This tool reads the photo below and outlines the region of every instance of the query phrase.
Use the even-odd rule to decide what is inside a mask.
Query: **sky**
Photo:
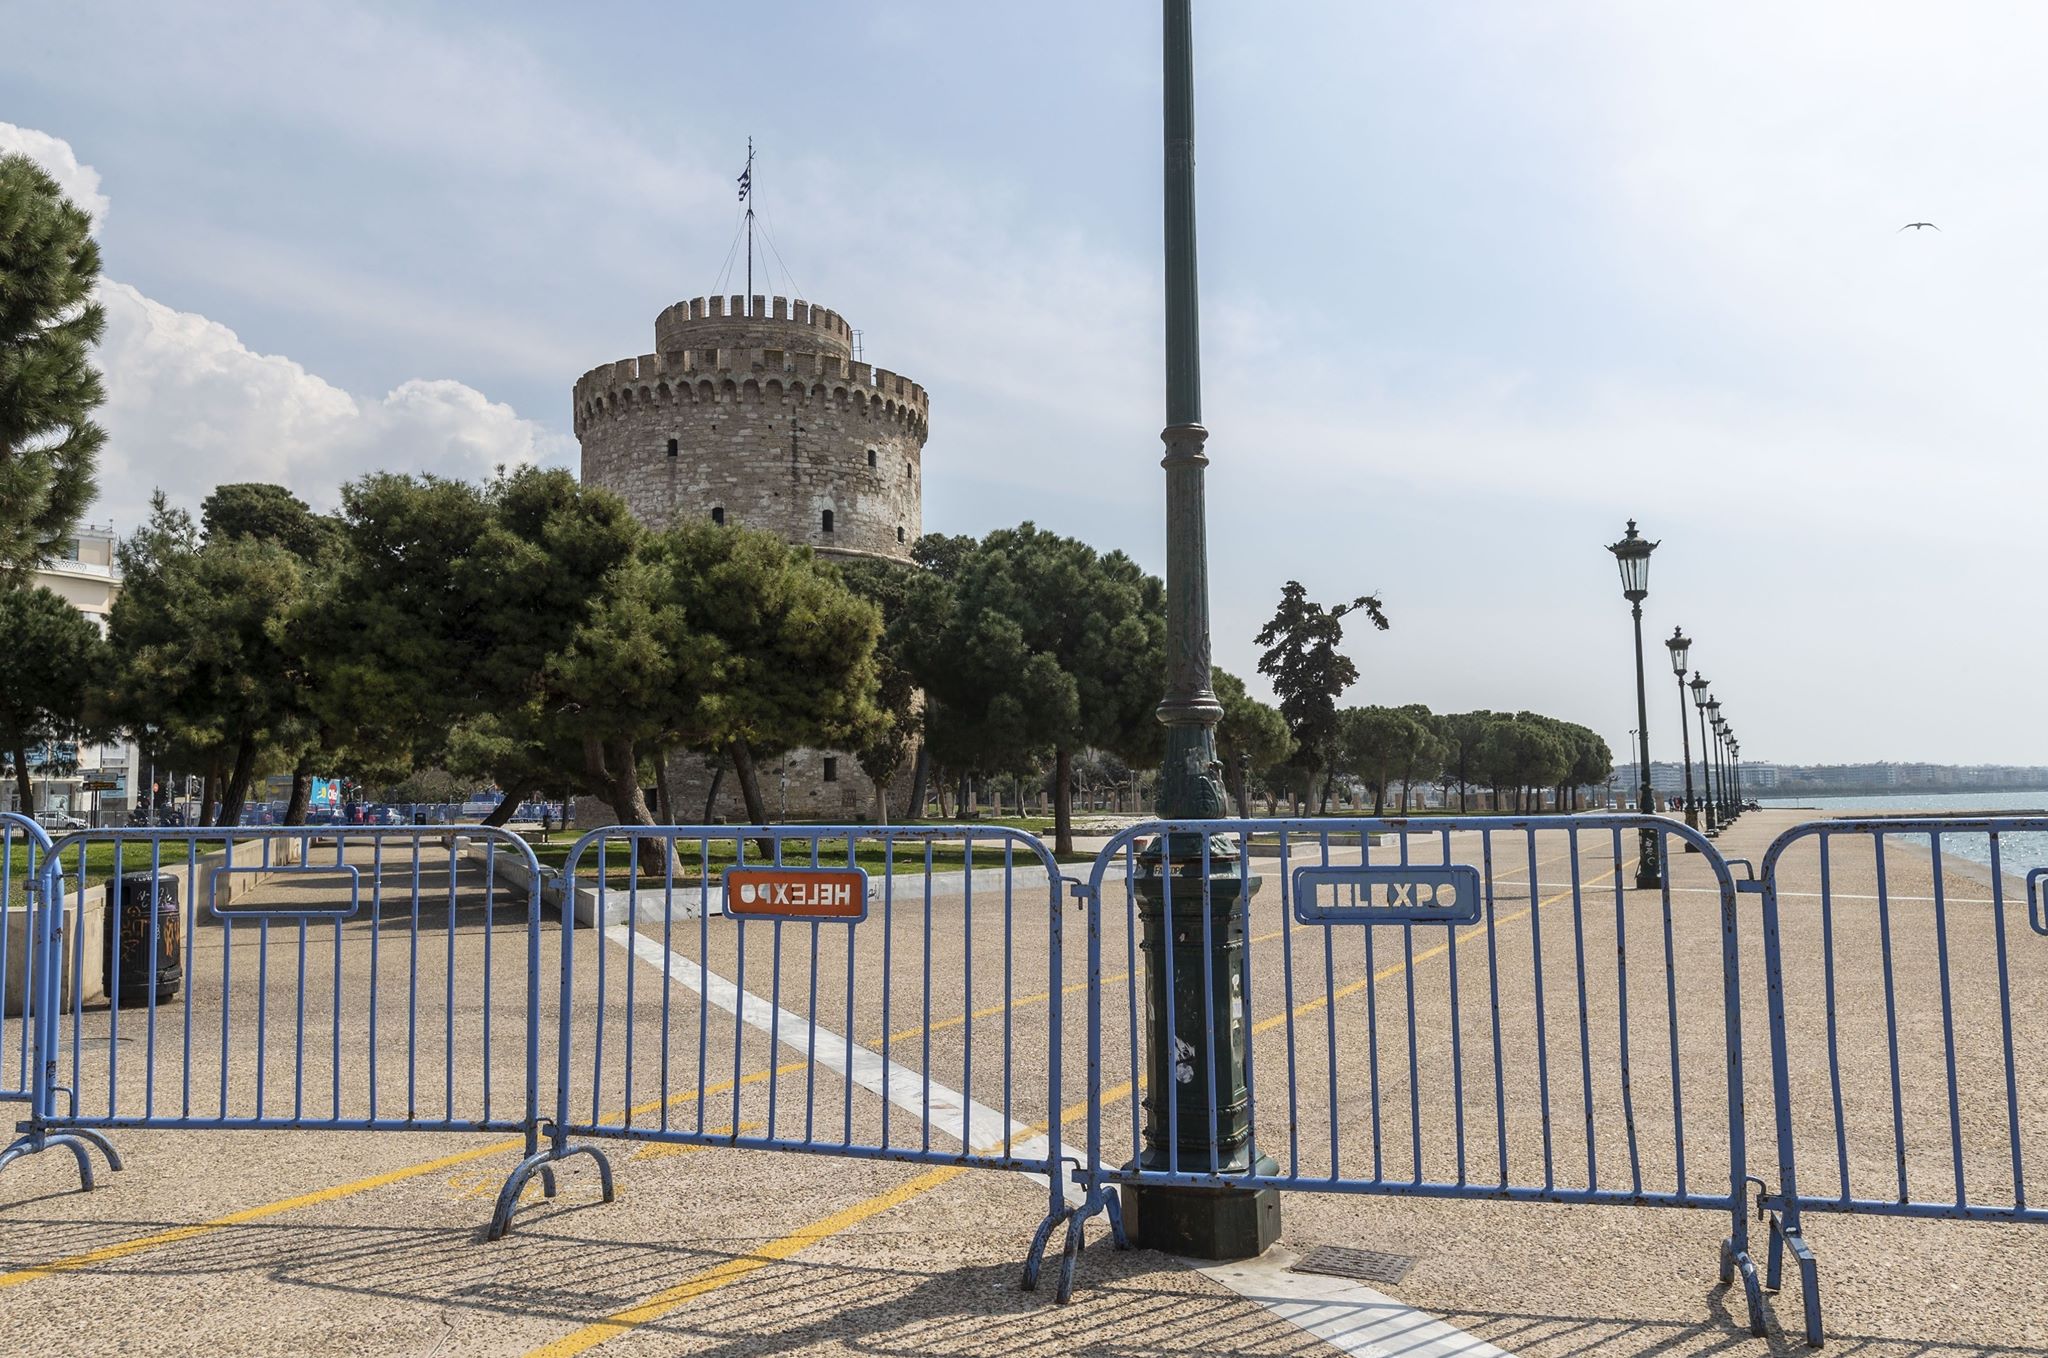
[[[1377,591],[1394,627],[1346,638],[1364,677],[1346,701],[1537,710],[1590,725],[1624,754],[1636,718],[1630,618],[1607,545],[1631,516],[1657,541],[1645,609],[1654,758],[1676,755],[1679,697],[1660,641],[1681,626],[1751,760],[2048,763],[2048,724],[2022,721],[2048,657],[2029,597],[2048,557],[2048,406],[2036,399],[2048,310],[2048,89],[2037,79],[2048,10],[2016,4],[1292,3],[1196,4],[1197,159],[1214,655],[1260,691],[1253,638],[1290,578],[1327,603]],[[155,487],[190,507],[221,480],[279,480],[326,508],[343,480],[380,468],[480,477],[502,463],[576,464],[569,391],[594,365],[650,351],[656,311],[720,287],[738,219],[733,183],[755,138],[759,211],[776,245],[754,288],[817,300],[862,329],[866,356],[929,390],[925,528],[975,534],[1028,519],[1164,571],[1159,10],[1133,0],[961,3],[486,5],[167,0],[75,6],[0,0],[0,147],[34,154],[101,223],[108,443],[94,519],[132,530]]]

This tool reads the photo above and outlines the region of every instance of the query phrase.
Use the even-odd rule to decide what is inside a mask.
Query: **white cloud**
[[[104,219],[109,206],[108,200],[100,191],[100,175],[91,166],[80,163],[73,149],[67,142],[43,132],[0,121],[0,154],[23,153],[42,166],[57,182],[70,200],[88,213],[96,226]]]
[[[100,290],[109,321],[99,355],[110,395],[100,418],[110,434],[100,473],[101,499],[95,512],[126,526],[136,521],[156,486],[190,503],[221,482],[260,480],[285,484],[317,506],[333,504],[340,483],[372,470],[423,471],[467,479],[488,475],[494,467],[564,459],[574,445],[462,382],[412,379],[377,399],[359,399],[285,357],[254,352],[223,324],[155,302],[128,285],[108,282]]]
[[[173,500],[193,507],[215,484],[263,480],[286,485],[319,508],[334,505],[341,483],[370,471],[430,472],[469,480],[489,475],[496,467],[569,460],[575,443],[459,381],[408,379],[380,398],[355,397],[287,357],[255,352],[225,324],[154,301],[129,284],[103,278],[99,293],[108,323],[96,355],[108,394],[98,418],[109,436],[99,470],[100,493],[91,517],[130,529],[145,515],[151,492],[162,488]],[[0,122],[0,151],[20,150],[38,161],[97,222],[109,208],[96,170],[80,162],[68,142],[38,131]]]

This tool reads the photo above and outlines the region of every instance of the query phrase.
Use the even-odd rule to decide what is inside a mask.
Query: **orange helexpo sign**
[[[724,880],[725,913],[732,916],[777,919],[862,921],[867,915],[867,873],[860,868],[736,867],[727,870]]]

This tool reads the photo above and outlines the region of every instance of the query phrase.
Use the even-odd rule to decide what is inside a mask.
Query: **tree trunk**
[[[672,796],[669,769],[669,752],[665,746],[657,746],[654,751],[655,785],[657,796],[657,809],[660,824],[670,826],[678,824]]]
[[[206,767],[202,777],[201,797],[196,821],[201,827],[214,825],[214,815],[219,789],[219,763],[217,750],[209,751]]]
[[[621,825],[650,825],[654,823],[638,782],[637,761],[632,740],[619,738],[607,743],[592,734],[583,738],[585,770]]]
[[[20,815],[33,818],[35,814],[33,803],[33,785],[28,764],[26,742],[18,735],[11,738],[8,748],[15,764]]]
[[[258,750],[254,735],[245,735],[238,744],[232,772],[222,799],[217,823],[227,826],[238,825],[244,807]]]
[[[702,821],[707,825],[714,823],[718,798],[726,770],[722,762],[712,770],[712,778],[706,798]]]
[[[516,784],[503,789],[503,799],[485,817],[481,824],[490,827],[501,827],[509,823],[516,813],[518,807],[530,794],[538,791],[537,787]]]
[[[310,796],[314,753],[310,751],[301,756],[294,768],[291,791],[281,824],[296,826],[305,824],[310,807]]]
[[[921,740],[913,766],[912,786],[906,808],[907,818],[914,820],[925,819],[926,801],[930,776],[930,761],[928,748]]]
[[[1073,854],[1071,777],[1072,773],[1072,753],[1065,745],[1057,745],[1055,751],[1054,787],[1055,853]]]
[[[766,808],[759,786],[756,768],[750,747],[745,740],[738,740],[731,743],[730,753],[748,819],[756,824],[766,824],[768,820]]]
[[[964,821],[973,819],[971,808],[972,789],[970,775],[964,772],[959,777],[957,805],[959,819]]]

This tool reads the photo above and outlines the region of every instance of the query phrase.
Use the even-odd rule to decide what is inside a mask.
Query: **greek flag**
[[[738,178],[738,200],[743,202],[748,199],[751,189],[751,160],[748,166]]]

